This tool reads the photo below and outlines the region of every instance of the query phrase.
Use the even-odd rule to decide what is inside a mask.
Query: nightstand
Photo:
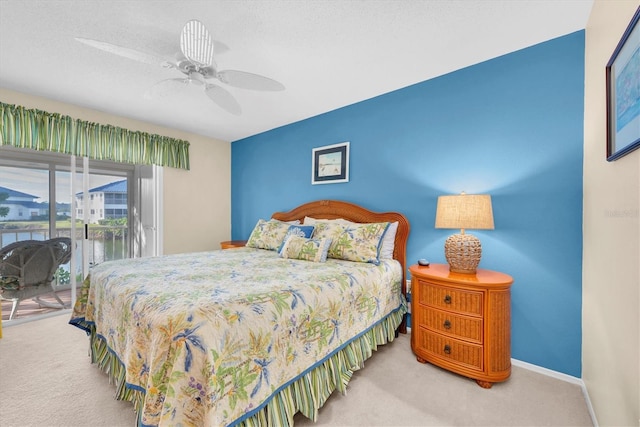
[[[221,249],[228,249],[244,247],[245,246],[247,241],[245,240],[232,240],[228,241],[224,241],[220,243],[221,247]]]
[[[506,381],[511,372],[510,335],[510,289],[513,279],[509,275],[488,270],[478,269],[476,274],[451,273],[447,264],[432,264],[426,267],[414,265],[409,268],[412,278],[412,317],[411,340],[412,349],[419,362],[424,363],[429,362],[437,366],[473,379],[483,388],[489,388],[496,382]]]

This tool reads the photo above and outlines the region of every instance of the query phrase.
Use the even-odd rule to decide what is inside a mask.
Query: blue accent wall
[[[444,263],[444,240],[456,230],[434,229],[437,196],[462,192],[491,194],[496,229],[471,231],[482,241],[483,255],[480,267],[504,272],[514,277],[512,289],[512,358],[577,377],[581,376],[582,247],[584,48],[584,31],[579,31],[408,87],[232,143],[232,239],[247,239],[257,220],[313,200],[334,199],[350,201],[373,210],[403,212],[411,223],[408,251],[409,264],[422,257],[436,263]],[[349,183],[311,185],[312,148],[350,141],[350,179]]]

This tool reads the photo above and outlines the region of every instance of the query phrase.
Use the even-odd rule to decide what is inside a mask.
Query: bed
[[[324,200],[307,203],[289,211],[274,213],[271,218],[258,221],[245,248],[105,262],[93,267],[79,294],[69,323],[88,332],[92,359],[116,383],[116,398],[132,401],[141,426],[291,425],[297,412],[315,421],[319,410],[334,389],[344,393],[353,372],[360,369],[378,346],[393,341],[398,333],[406,333],[405,256],[410,224],[402,214],[394,212],[377,213],[344,201]],[[378,244],[378,257],[366,252],[372,244]]]

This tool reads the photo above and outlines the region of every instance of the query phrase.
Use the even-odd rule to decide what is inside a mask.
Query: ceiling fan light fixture
[[[194,84],[198,86],[203,86],[205,83],[204,78],[202,74],[196,71],[190,71],[188,75],[188,78],[192,84]]]

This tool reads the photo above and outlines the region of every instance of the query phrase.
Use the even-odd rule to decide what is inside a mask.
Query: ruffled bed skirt
[[[378,347],[394,340],[397,328],[401,323],[406,309],[403,305],[367,330],[291,381],[278,389],[266,403],[233,422],[232,425],[249,427],[260,426],[278,427],[292,425],[294,416],[298,411],[311,420],[316,421],[318,412],[335,389],[346,394],[346,388],[354,372],[364,367],[364,363]],[[111,351],[102,337],[96,334],[94,325],[79,319],[73,319],[71,323],[87,331],[90,341],[92,363],[96,363],[116,385],[115,399],[131,401],[138,415],[138,425],[142,425],[140,421],[140,412],[143,406],[144,391],[125,382],[125,367],[116,355]]]

